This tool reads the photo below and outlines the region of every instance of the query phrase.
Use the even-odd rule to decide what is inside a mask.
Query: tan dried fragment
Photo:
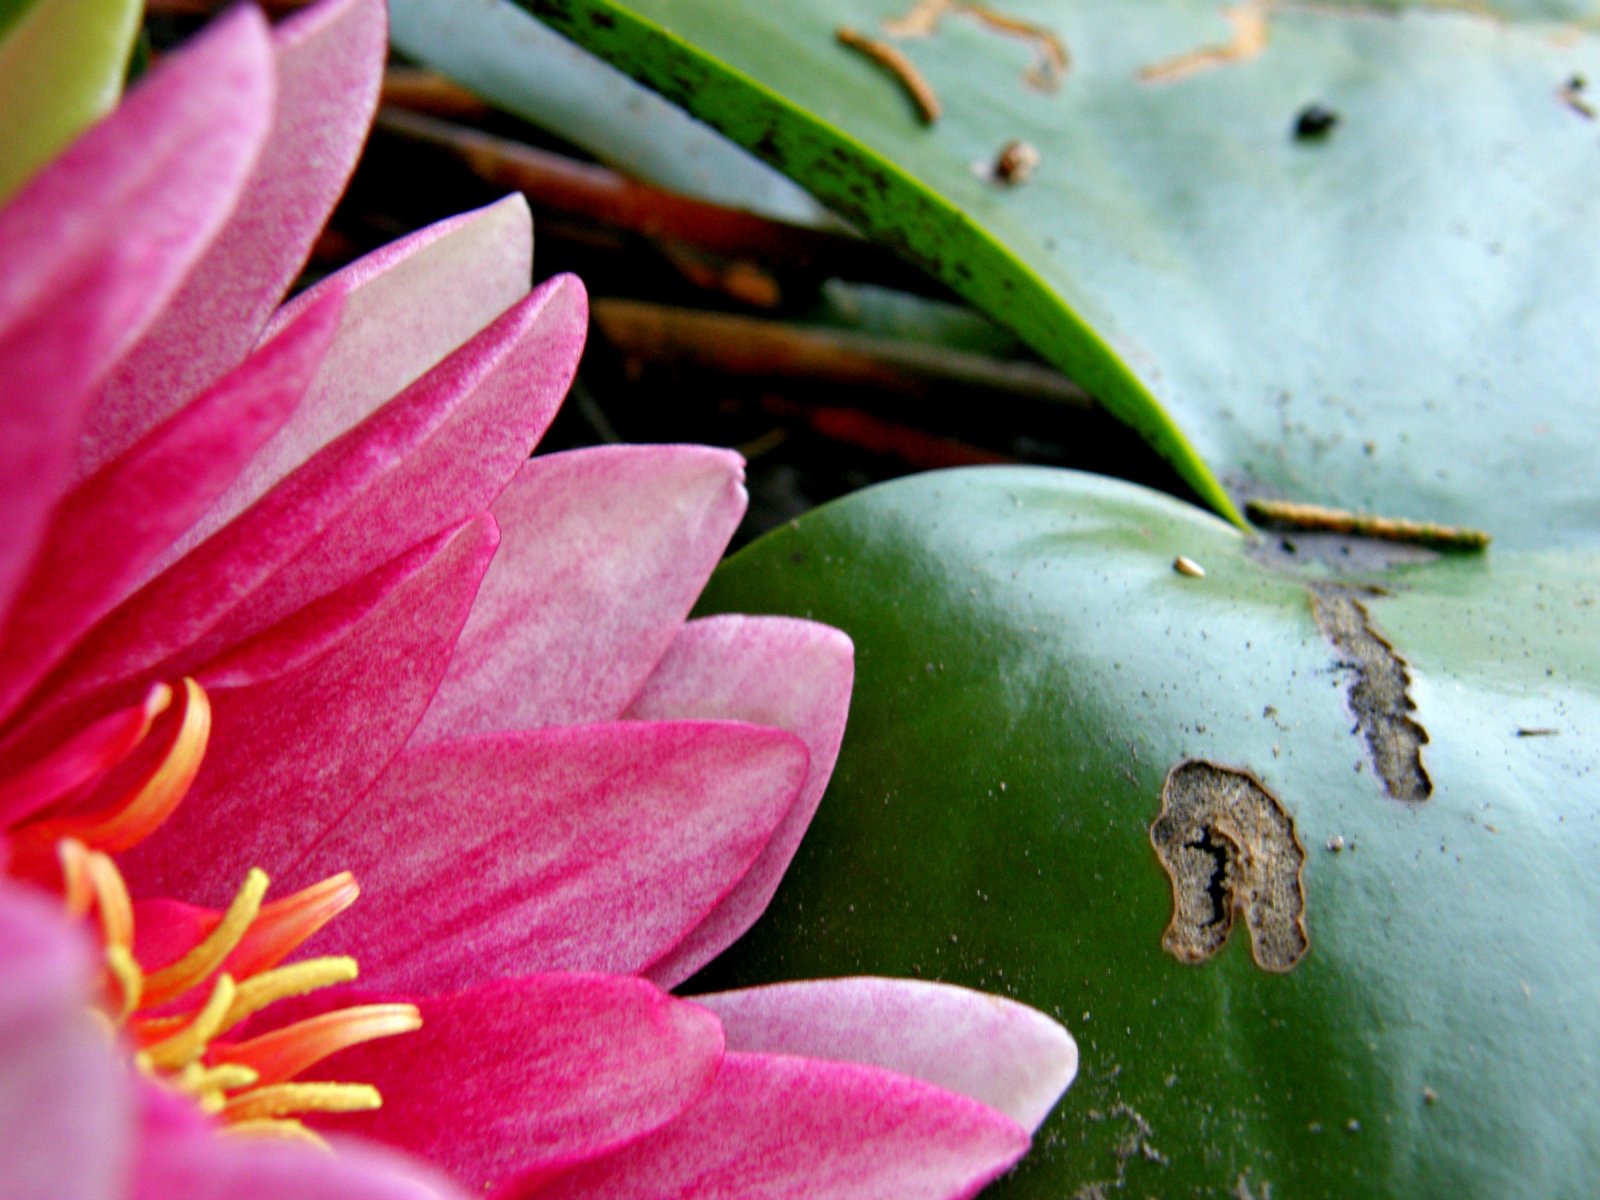
[[[922,122],[927,125],[933,125],[941,115],[942,106],[933,88],[901,51],[885,42],[864,36],[852,28],[841,27],[835,30],[835,38],[841,45],[856,51],[883,68],[895,77],[912,101]]]
[[[896,38],[924,38],[937,34],[944,15],[953,14],[971,17],[991,30],[1026,41],[1034,47],[1037,59],[1023,73],[1024,82],[1038,91],[1057,92],[1070,66],[1070,56],[1063,40],[1050,29],[998,11],[981,4],[952,0],[917,0],[903,16],[884,19],[879,26],[886,35]]]
[[[1288,812],[1250,771],[1199,760],[1184,760],[1171,769],[1162,788],[1162,811],[1149,830],[1151,841],[1171,883],[1175,910],[1161,941],[1164,949],[1182,962],[1199,963],[1211,958],[1226,942],[1236,916],[1242,917],[1250,935],[1252,959],[1263,969],[1278,974],[1294,968],[1309,949],[1302,875],[1305,853]]]
[[[1417,544],[1448,550],[1482,550],[1492,541],[1490,533],[1476,529],[1396,517],[1387,517],[1286,500],[1258,498],[1247,501],[1246,512],[1251,519],[1263,525],[1279,529],[1295,529],[1367,537],[1381,540]]]
[[[1228,42],[1203,46],[1143,67],[1137,73],[1137,78],[1143,82],[1162,83],[1174,82],[1222,66],[1248,61],[1257,57],[1267,48],[1269,38],[1268,20],[1274,6],[1273,0],[1250,0],[1243,4],[1222,9],[1222,15],[1232,29]]]

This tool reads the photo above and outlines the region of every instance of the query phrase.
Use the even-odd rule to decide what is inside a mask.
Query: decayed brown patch
[[[1283,973],[1293,968],[1309,949],[1301,873],[1305,854],[1290,817],[1279,802],[1250,771],[1199,760],[1184,760],[1171,769],[1162,788],[1162,811],[1150,828],[1151,841],[1173,887],[1174,913],[1162,940],[1163,948],[1185,963],[1201,963],[1215,954],[1227,940],[1236,914],[1242,915],[1250,935],[1253,960],[1264,970]]]
[[[1426,729],[1411,716],[1416,707],[1409,695],[1410,678],[1405,661],[1374,628],[1365,606],[1357,598],[1358,590],[1341,584],[1316,584],[1309,587],[1315,619],[1325,636],[1346,656],[1344,664],[1351,672],[1346,701],[1368,746],[1370,759],[1388,795],[1413,804],[1430,798],[1433,786],[1421,759],[1421,747],[1430,741]]]

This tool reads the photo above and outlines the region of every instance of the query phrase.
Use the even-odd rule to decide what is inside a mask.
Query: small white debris
[[[1195,578],[1203,578],[1207,575],[1205,569],[1195,561],[1185,556],[1179,555],[1173,562],[1173,569],[1184,576]]]
[[[1335,835],[1326,840],[1325,844],[1327,851],[1334,853],[1341,853],[1345,848],[1345,840],[1342,835]]]

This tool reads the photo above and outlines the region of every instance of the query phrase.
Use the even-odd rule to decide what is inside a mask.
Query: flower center
[[[349,873],[338,875],[272,904],[263,904],[269,880],[258,868],[250,871],[226,912],[184,954],[162,968],[148,972],[134,954],[134,908],[121,874],[109,856],[68,838],[58,848],[68,913],[77,918],[96,916],[106,964],[98,1013],[131,1045],[134,1068],[192,1097],[202,1111],[216,1116],[230,1132],[319,1139],[298,1119],[310,1113],[370,1110],[382,1104],[378,1090],[366,1084],[299,1080],[295,1077],[330,1055],[360,1043],[420,1029],[420,1013],[410,1004],[373,1004],[333,1010],[238,1041],[229,1037],[239,1026],[275,1003],[355,980],[358,966],[349,957],[319,957],[281,966],[279,962],[357,898],[358,888]]]
[[[210,732],[210,705],[200,685],[186,679],[179,691],[157,684],[141,703],[94,723],[35,766],[0,781],[0,808],[14,817],[0,844],[0,870],[60,891],[69,917],[95,922],[105,958],[96,1010],[111,1034],[128,1046],[132,1068],[190,1097],[228,1131],[321,1141],[301,1120],[309,1114],[371,1110],[382,1104],[378,1090],[368,1084],[301,1080],[299,1075],[339,1050],[420,1028],[420,1013],[410,1004],[371,1004],[328,1011],[287,1025],[241,1037],[242,1027],[270,1006],[355,980],[358,965],[349,957],[320,957],[284,965],[284,960],[356,899],[360,891],[350,873],[339,874],[273,903],[265,903],[269,879],[259,868],[250,870],[228,908],[220,915],[189,909],[165,917],[162,933],[185,948],[162,967],[148,970],[135,953],[135,906],[112,856],[143,841],[176,809],[197,774]],[[176,698],[180,708],[154,763],[117,791],[117,798],[84,814],[69,810],[129,757]]]

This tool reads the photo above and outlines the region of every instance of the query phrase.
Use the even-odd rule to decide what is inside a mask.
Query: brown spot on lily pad
[[[1184,760],[1172,768],[1163,784],[1161,812],[1150,829],[1151,841],[1172,885],[1175,911],[1162,940],[1163,948],[1185,963],[1200,963],[1212,957],[1226,942],[1236,917],[1242,917],[1250,935],[1252,958],[1264,970],[1279,973],[1293,969],[1308,950],[1302,870],[1305,854],[1292,820],[1276,797],[1250,771],[1199,760]]]

